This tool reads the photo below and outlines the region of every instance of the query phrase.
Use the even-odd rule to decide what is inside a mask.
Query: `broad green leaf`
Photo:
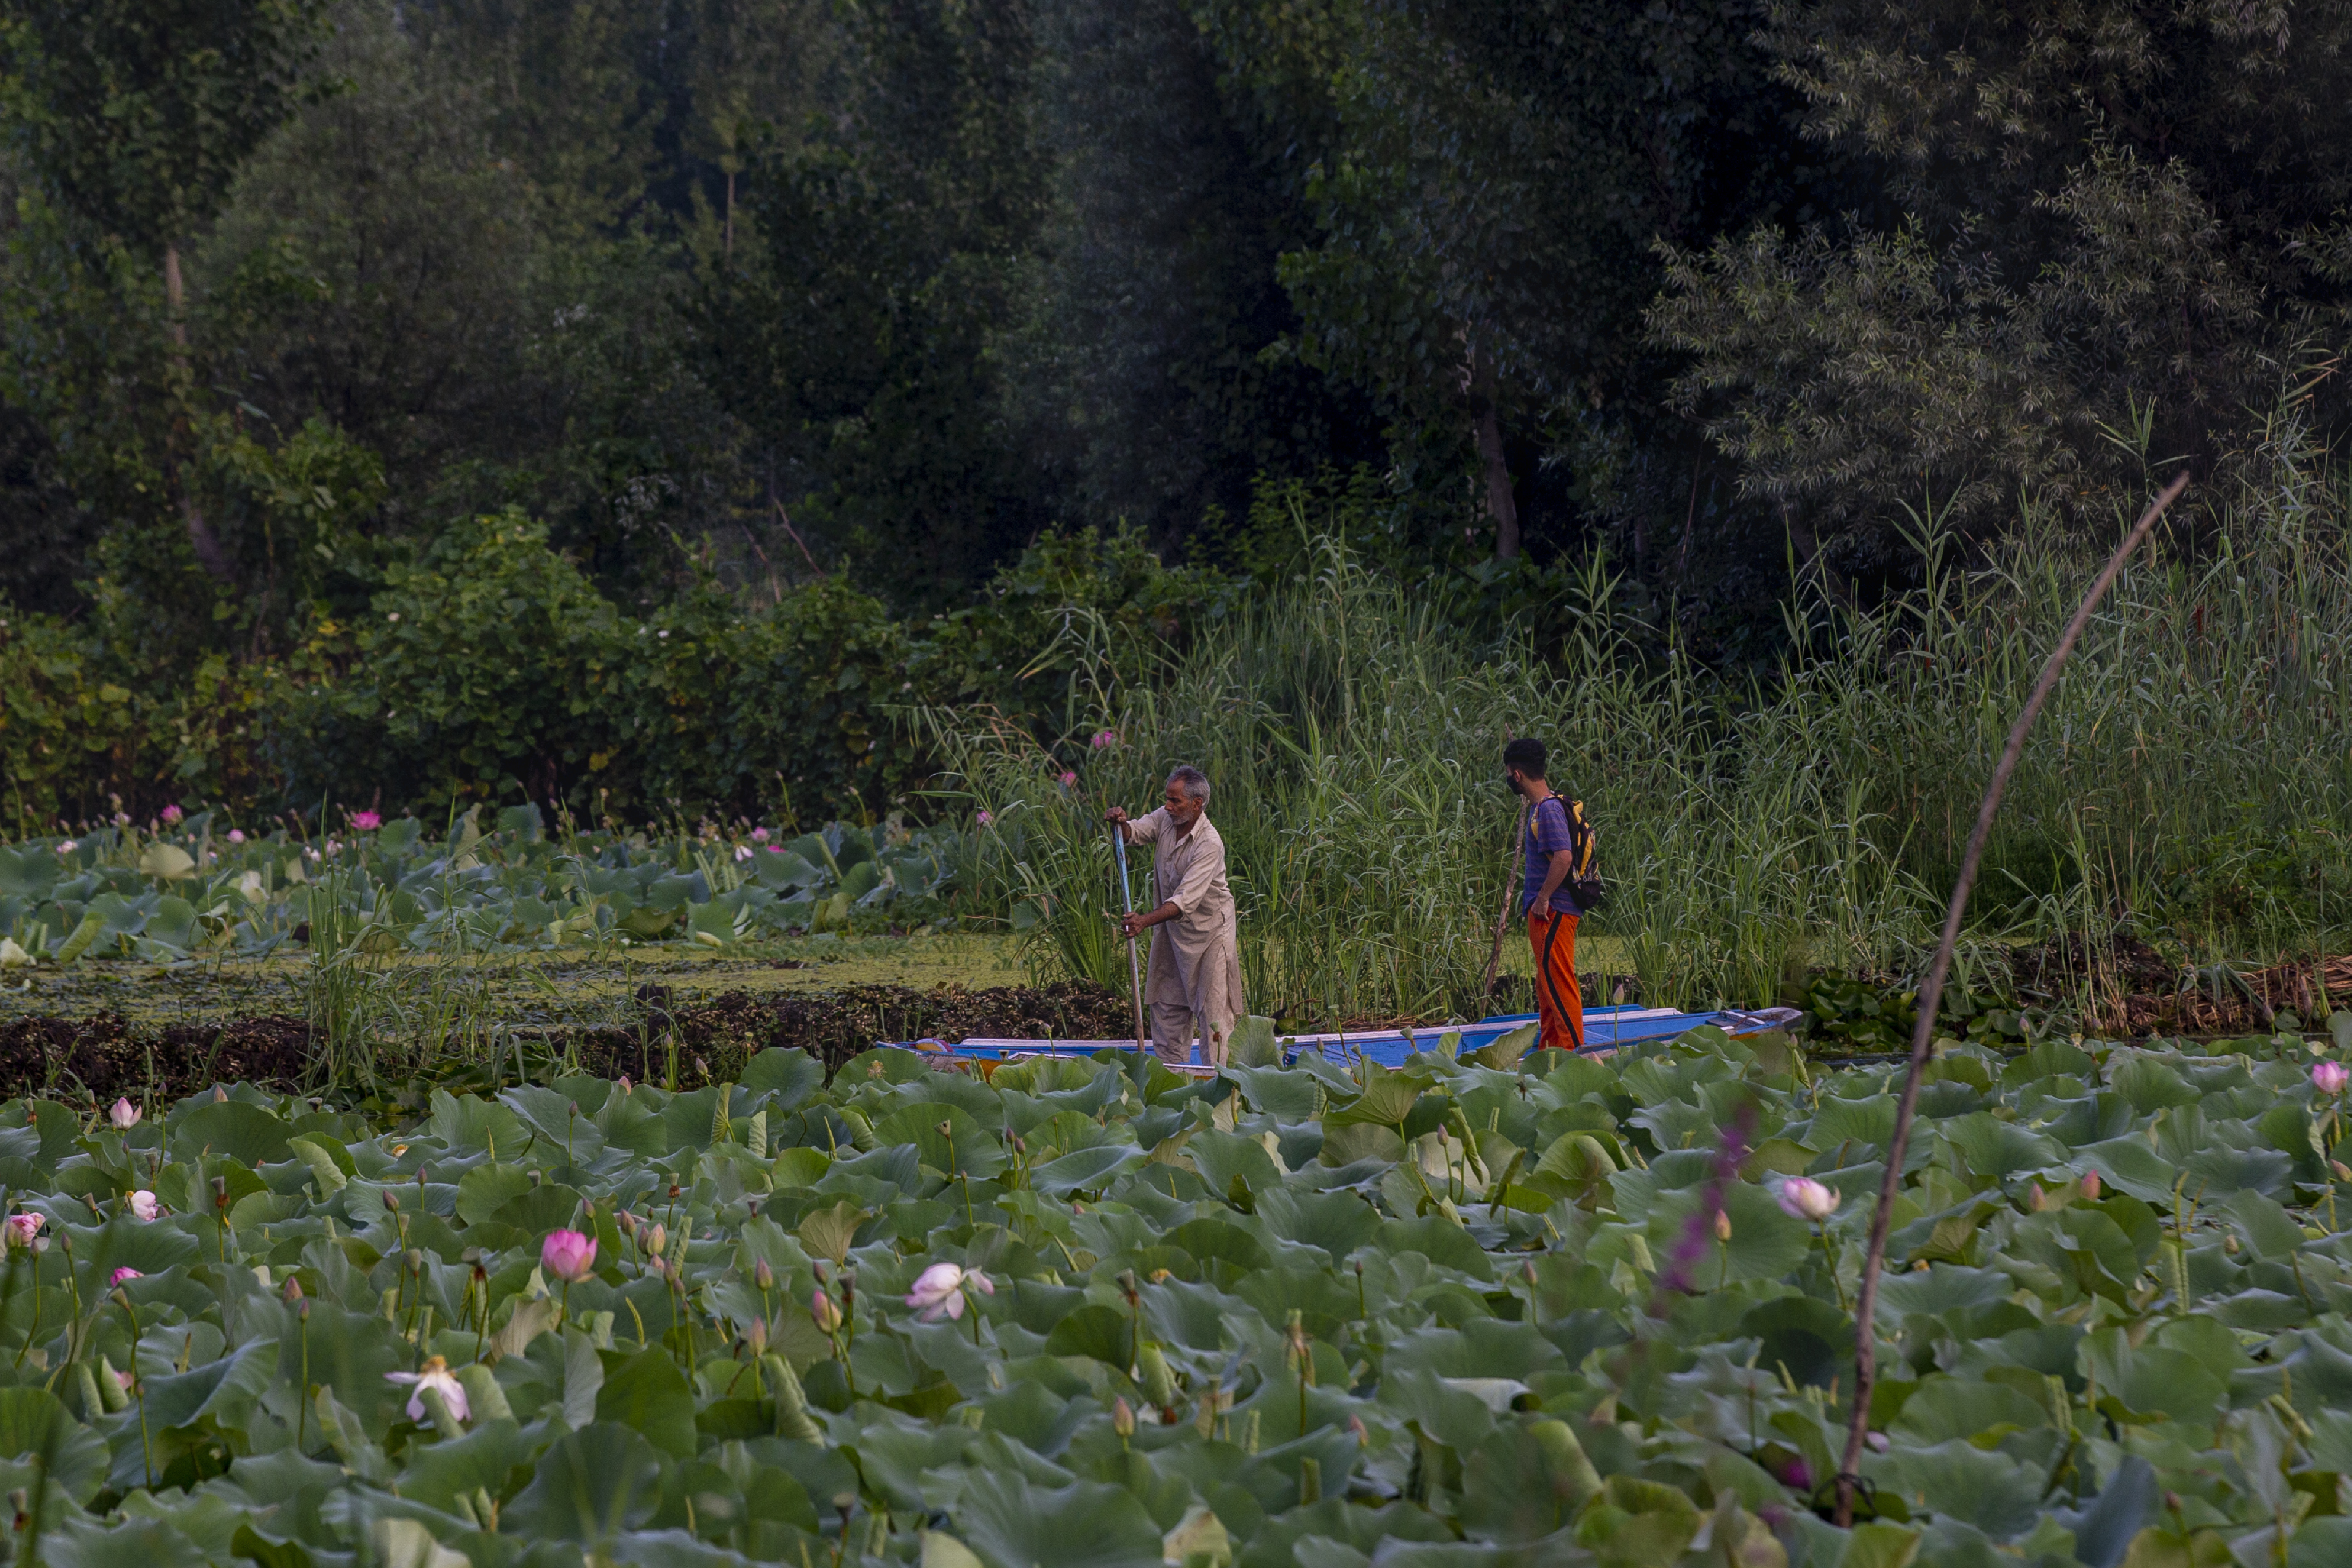
[[[824,1258],[837,1265],[844,1262],[856,1232],[867,1215],[855,1204],[847,1201],[808,1214],[801,1220],[796,1236],[810,1258]]]
[[[88,1502],[107,1478],[110,1458],[105,1441],[92,1429],[75,1421],[61,1401],[43,1387],[0,1388],[0,1458],[34,1458],[62,1491],[78,1502]]]
[[[665,1463],[657,1449],[640,1434],[609,1421],[601,1421],[557,1439],[539,1459],[532,1480],[501,1510],[500,1526],[530,1537],[585,1543],[603,1542],[648,1521],[659,1502]]]
[[[992,1568],[1124,1568],[1161,1563],[1163,1533],[1133,1495],[1122,1489],[1083,1480],[1052,1489],[1036,1486],[1019,1472],[986,1470],[973,1473],[952,1518],[967,1543]]]
[[[1601,1490],[1601,1480],[1567,1423],[1547,1419],[1499,1428],[1464,1463],[1463,1523],[1477,1538],[1511,1543],[1530,1542],[1572,1524],[1580,1510]]]
[[[249,1168],[290,1158],[289,1127],[280,1119],[257,1105],[235,1099],[200,1103],[171,1125],[171,1146],[180,1157],[193,1160],[203,1151],[234,1159]]]
[[[693,1392],[667,1347],[655,1346],[625,1358],[609,1353],[600,1387],[593,1395],[597,1421],[623,1425],[675,1458],[691,1458],[698,1447]],[[567,1383],[566,1407],[571,1405],[570,1387]]]

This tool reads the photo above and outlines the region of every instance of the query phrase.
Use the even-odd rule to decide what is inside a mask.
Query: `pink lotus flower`
[[[167,824],[176,825],[183,820],[184,815],[182,808],[176,804],[167,804],[163,808],[161,814],[162,820]]]
[[[753,851],[750,847],[742,845],[737,845],[733,852],[733,858],[739,862],[749,860],[752,858]]]
[[[934,1322],[941,1316],[959,1320],[964,1308],[964,1289],[967,1285],[992,1296],[994,1288],[982,1272],[968,1272],[954,1263],[940,1263],[929,1266],[919,1277],[905,1302],[917,1310],[920,1321]]]
[[[783,846],[772,844],[767,846],[767,852],[771,854],[780,854],[784,853]]]
[[[108,1113],[108,1121],[115,1129],[126,1131],[141,1121],[142,1113],[125,1098],[119,1098]]]
[[[70,839],[62,840],[56,847],[57,852],[62,854],[72,852],[78,848],[77,841]]]
[[[233,845],[240,845],[244,843],[246,836],[238,829],[232,828],[227,835],[227,841]]]
[[[1776,1194],[1779,1205],[1790,1216],[1818,1224],[1835,1214],[1843,1199],[1836,1190],[1811,1178],[1799,1176],[1788,1179],[1780,1184]]]
[[[388,1373],[385,1379],[400,1384],[415,1385],[416,1391],[407,1403],[406,1413],[412,1421],[421,1422],[426,1419],[427,1412],[422,1399],[423,1393],[429,1389],[438,1393],[451,1415],[461,1424],[470,1419],[470,1410],[463,1386],[440,1355],[428,1357],[420,1373]]]
[[[592,1273],[598,1245],[593,1237],[577,1231],[563,1229],[549,1233],[542,1244],[542,1266],[548,1273],[567,1282],[576,1282]]]
[[[751,837],[755,843],[765,843],[770,836],[770,830],[764,826],[761,826],[751,829]]]
[[[110,1287],[119,1287],[127,1280],[144,1277],[142,1271],[126,1266],[114,1269],[110,1277]]]
[[[5,1246],[11,1247],[30,1247],[34,1246],[40,1232],[46,1224],[46,1217],[37,1214],[20,1212],[8,1216],[0,1229],[0,1237],[4,1237]]]
[[[2348,1083],[2352,1083],[2352,1072],[2343,1065],[2333,1061],[2322,1061],[2313,1066],[2310,1070],[2311,1079],[2320,1093],[2333,1097],[2343,1094]]]
[[[134,1217],[142,1221],[152,1221],[160,1216],[161,1206],[155,1194],[150,1190],[141,1189],[133,1192],[128,1199],[130,1211]]]
[[[362,810],[351,814],[350,820],[351,828],[355,831],[371,831],[379,828],[383,823],[380,814],[373,810]]]

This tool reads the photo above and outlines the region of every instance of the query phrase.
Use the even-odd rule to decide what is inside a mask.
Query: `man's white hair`
[[[1185,764],[1175,767],[1168,776],[1168,783],[1179,786],[1190,800],[1205,805],[1210,798],[1211,785],[1206,776],[1197,768]]]

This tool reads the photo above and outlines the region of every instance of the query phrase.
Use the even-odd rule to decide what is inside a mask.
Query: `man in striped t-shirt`
[[[1527,803],[1524,878],[1520,901],[1532,949],[1541,1047],[1580,1049],[1584,1037],[1583,1005],[1574,964],[1576,931],[1582,911],[1569,889],[1579,844],[1568,804],[1546,783],[1547,753],[1540,741],[1524,737],[1507,742],[1503,754],[1509,786]]]

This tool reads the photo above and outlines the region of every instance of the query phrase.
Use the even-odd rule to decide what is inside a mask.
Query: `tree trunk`
[[[726,172],[726,202],[723,248],[723,256],[731,261],[731,252],[733,230],[733,217],[735,203],[735,172],[731,168]]]
[[[1496,559],[1515,559],[1520,552],[1519,521],[1489,371],[1475,349],[1470,360],[1470,398],[1474,415],[1475,438],[1485,475],[1487,510],[1494,528]]]
[[[203,514],[190,482],[190,463],[184,455],[175,461],[175,479],[180,489],[184,520],[194,552],[207,574],[224,583],[231,581],[234,574],[224,551]],[[179,254],[175,245],[166,245],[163,260],[169,317],[169,329],[177,352],[174,359],[184,384],[188,380],[187,338],[184,319],[184,289]]]

